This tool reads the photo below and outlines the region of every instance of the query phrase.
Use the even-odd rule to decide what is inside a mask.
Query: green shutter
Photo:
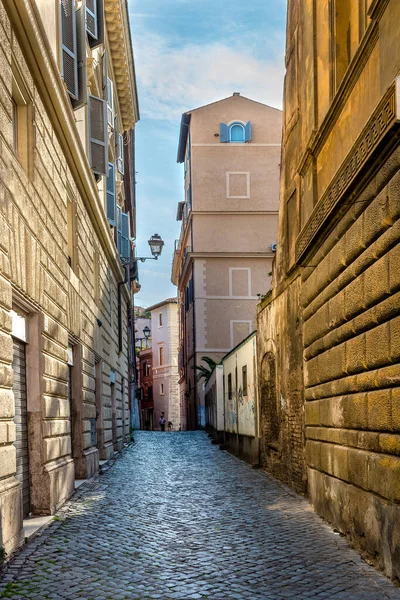
[[[123,260],[130,260],[130,235],[129,218],[129,214],[121,212],[121,234],[122,238],[121,243],[121,250],[120,255]]]
[[[77,53],[76,30],[76,17],[75,4],[74,0],[61,0],[60,8],[62,59],[62,75],[68,91],[72,99],[78,100],[78,64]]]
[[[107,116],[107,104],[103,99],[93,96],[89,96],[89,127],[90,149],[90,164],[93,171],[97,174],[107,175],[108,171],[107,166],[108,141],[107,122],[106,120]]]

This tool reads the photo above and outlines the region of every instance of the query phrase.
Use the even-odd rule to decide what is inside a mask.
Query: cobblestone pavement
[[[143,600],[147,599],[274,600],[309,600],[314,599],[371,600],[400,599],[400,590],[369,566],[311,510],[307,502],[291,493],[287,488],[212,445],[204,433],[163,433],[141,432],[136,435],[136,442],[108,472],[93,482],[84,484],[82,491],[60,511],[51,526],[19,553],[7,570],[0,585],[0,597],[19,599]]]

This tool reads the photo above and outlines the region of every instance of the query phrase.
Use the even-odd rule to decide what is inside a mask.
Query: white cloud
[[[188,44],[179,48],[174,47],[168,40],[159,35],[148,33],[134,37],[136,65],[139,87],[139,95],[142,115],[148,118],[177,122],[183,112],[226,97],[237,91],[243,95],[276,107],[281,108],[284,69],[283,60],[270,61],[260,59],[252,55],[251,51],[244,45],[234,48],[222,43]]]

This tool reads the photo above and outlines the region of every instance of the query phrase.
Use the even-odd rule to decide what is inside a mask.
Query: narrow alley
[[[103,476],[86,483],[75,497],[62,508],[50,526],[21,552],[11,564],[0,586],[0,598],[53,600],[70,599],[103,600],[147,599],[278,600],[344,599],[349,600],[369,600],[400,599],[400,591],[387,579],[366,564],[344,539],[325,524],[311,509],[308,503],[262,472],[257,471],[213,445],[203,432],[176,433],[136,432],[135,443]]]

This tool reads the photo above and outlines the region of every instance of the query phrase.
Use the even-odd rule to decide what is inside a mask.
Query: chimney
[[[235,92],[234,91],[233,96],[240,96],[240,92]]]

